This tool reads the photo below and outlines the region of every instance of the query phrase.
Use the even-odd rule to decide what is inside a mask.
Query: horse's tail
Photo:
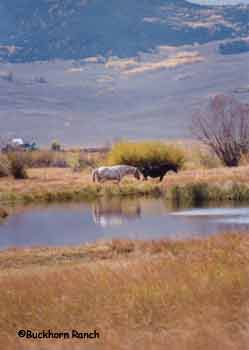
[[[96,168],[92,173],[92,178],[93,182],[99,181],[98,180],[98,172]]]

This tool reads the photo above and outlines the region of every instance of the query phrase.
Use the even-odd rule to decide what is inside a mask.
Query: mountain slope
[[[183,0],[66,0],[12,0],[13,1],[2,0],[0,6],[0,58],[9,61],[23,61],[44,60],[58,58],[68,59],[85,57],[99,54],[103,55],[114,54],[122,57],[135,55],[139,51],[145,51],[153,49],[158,45],[175,45],[190,44],[196,42],[204,43],[213,40],[228,38],[238,36],[248,35],[249,7],[245,6],[213,7],[206,7],[193,4]]]

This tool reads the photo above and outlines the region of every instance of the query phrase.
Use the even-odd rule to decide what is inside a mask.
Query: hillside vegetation
[[[151,1],[129,0],[125,1],[117,0],[63,0],[35,0],[11,0],[13,1],[2,0],[0,6],[0,57],[8,61],[23,61],[46,60],[57,58],[68,59],[74,59],[91,56],[102,55],[106,56],[115,55],[123,57],[136,55],[140,51],[148,51],[159,45],[177,45],[192,44],[196,42],[203,43],[213,40],[228,38],[248,34],[248,19],[249,7],[243,6],[217,7],[205,7],[182,0],[161,0]]]

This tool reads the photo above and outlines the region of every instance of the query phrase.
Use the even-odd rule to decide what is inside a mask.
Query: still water
[[[196,236],[213,234],[219,231],[249,230],[249,208],[239,207],[176,209],[169,208],[162,199],[121,199],[116,198],[107,200],[101,199],[93,203],[67,204],[55,204],[47,206],[30,206],[12,209],[12,215],[0,223],[0,249],[18,246],[26,247],[31,246],[53,246],[74,245],[99,240],[117,238],[150,239],[167,238],[186,238]]]

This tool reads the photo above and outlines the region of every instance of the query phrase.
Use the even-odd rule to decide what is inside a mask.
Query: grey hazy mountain
[[[249,6],[243,5],[220,7],[206,7],[181,0],[64,0],[2,0],[0,4],[0,58],[7,61],[20,62],[60,58],[65,59],[76,59],[89,56],[101,55],[105,56],[110,54],[122,57],[135,55],[140,51],[148,51],[159,45],[178,45],[209,42],[209,41],[248,35],[249,23]]]

